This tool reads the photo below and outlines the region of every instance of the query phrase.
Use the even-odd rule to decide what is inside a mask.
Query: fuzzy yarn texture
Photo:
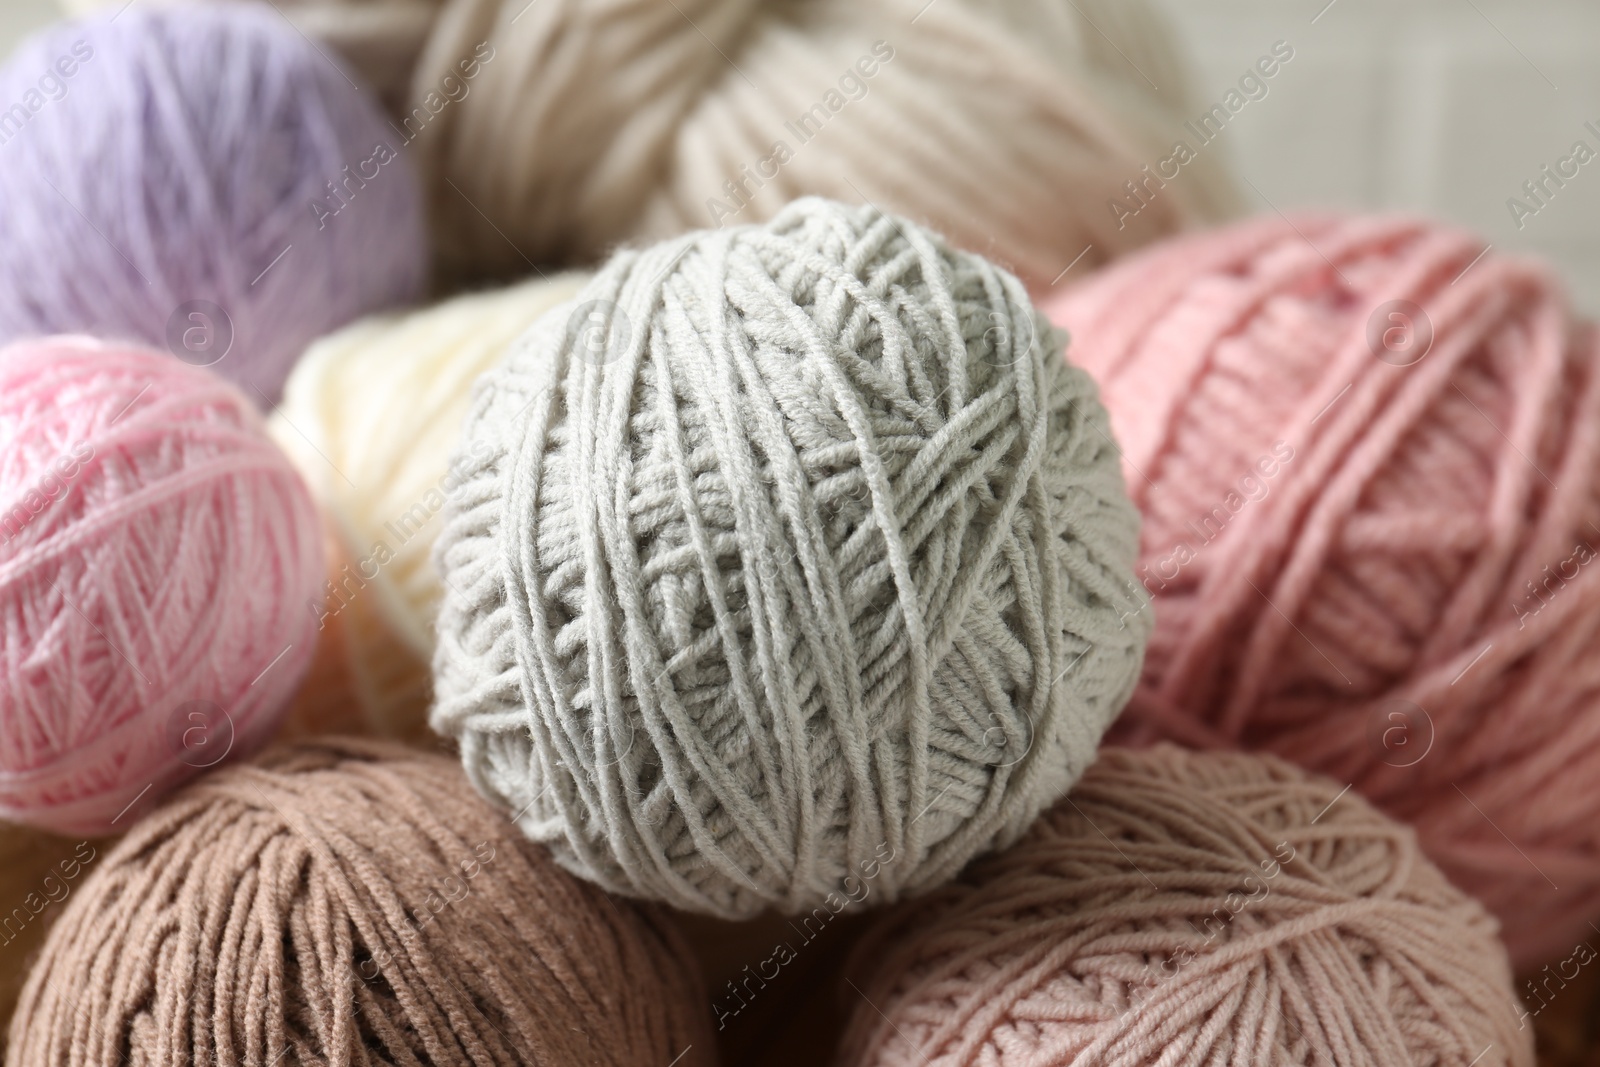
[[[439,615],[433,728],[458,741],[469,778],[571,869],[614,890],[728,918],[818,906],[871,863],[877,900],[940,884],[976,854],[1014,839],[1080,773],[1137,679],[1146,617],[1118,611],[1138,536],[1094,383],[1061,360],[1062,339],[1035,311],[1016,277],[876,209],[806,198],[768,224],[701,232],[612,258],[566,312],[546,315],[477,390],[456,457],[463,477],[435,549],[447,592]]]
[[[316,590],[325,569],[316,513],[305,487],[242,392],[213,375],[159,353],[69,337],[14,344],[0,353],[0,817],[70,834],[126,830],[135,801],[147,805],[179,781],[260,744],[275,728],[311,657],[317,635],[302,601]]]
[[[499,361],[510,344],[545,311],[576,294],[587,277],[569,273],[531,281],[499,291],[465,295],[424,310],[367,318],[313,344],[290,377],[282,403],[269,421],[272,434],[299,468],[321,507],[334,546],[329,577],[322,596],[306,607],[317,615],[320,632],[341,628],[342,666],[365,732],[394,737],[415,736],[425,729],[431,686],[434,617],[442,588],[430,556],[445,500],[456,492],[460,480],[448,465],[475,380]]]
[[[841,1063],[854,1067],[1041,1067],[1068,1063],[1118,1067],[1200,1067],[1210,1065],[1373,1067],[1532,1067],[1532,1028],[1521,1028],[1508,962],[1492,917],[1422,856],[1413,833],[1327,779],[1313,777],[1274,758],[1225,753],[1194,754],[1166,744],[1144,752],[1107,748],[1065,800],[1046,814],[1014,849],[979,862],[952,885],[899,912],[857,945],[851,979],[860,994]]]
[[[1392,815],[1415,825],[1425,849],[1455,883],[1481,897],[1499,917],[1519,967],[1568,955],[1600,908],[1600,657],[1600,567],[1589,565],[1600,548],[1600,348],[1592,328],[1571,322],[1563,289],[1542,265],[1486,251],[1481,239],[1424,221],[1355,215],[1263,219],[1163,247],[1080,285],[1047,310],[1073,334],[1072,356],[1098,378],[1122,445],[1131,494],[1145,516],[1138,583],[1128,597],[1154,600],[1157,623],[1142,680],[1118,736],[1266,750],[1350,784]]]
[[[66,838],[15,824],[0,824],[0,901],[7,909],[0,913],[0,1063],[5,1059],[5,1036],[29,967],[54,922],[62,912],[64,901],[79,888],[84,875],[104,853],[103,842]]]
[[[1170,28],[1145,0],[1015,0],[999,6],[975,0],[813,0],[804,4],[735,0],[540,0],[453,0],[440,7],[411,75],[410,92],[394,116],[421,153],[437,245],[447,275],[458,278],[520,274],[532,263],[594,263],[625,241],[638,244],[709,226],[760,223],[803,194],[870,203],[928,224],[962,246],[1008,264],[1031,285],[1045,287],[1082,252],[1081,269],[1234,206],[1234,185],[1220,156],[1203,155],[1123,229],[1106,203],[1170,150],[1173,133],[1195,111]],[[359,51],[372,36],[371,2],[344,2],[318,7],[325,29]],[[388,3],[420,19],[430,2]]]
[[[612,900],[563,872],[472,792],[454,761],[385,742],[339,739],[274,749],[259,760],[210,777],[151,814],[97,863],[48,937],[11,1026],[11,1062],[50,1067],[208,1067],[213,1064],[448,1065],[598,1064],[607,1067],[703,1066],[714,1062],[705,995],[679,936],[663,914]]]
[[[144,10],[138,5],[113,15],[52,27],[24,43],[0,69],[0,96],[11,117],[0,142],[0,341],[56,332],[81,332],[154,345],[236,382],[263,408],[275,403],[292,363],[311,340],[368,312],[419,297],[429,268],[422,202],[409,154],[374,102],[332,61],[266,5],[195,5],[179,10]]]

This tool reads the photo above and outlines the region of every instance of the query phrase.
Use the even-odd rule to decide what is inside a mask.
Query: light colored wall
[[[1472,227],[1500,250],[1520,250],[1544,255],[1563,267],[1580,308],[1600,312],[1600,155],[1518,228],[1505,203],[1547,163],[1553,167],[1580,138],[1600,154],[1600,134],[1584,128],[1589,119],[1600,129],[1600,6],[1588,0],[1339,0],[1200,0],[1156,0],[1176,23],[1192,59],[1197,96],[1217,101],[1255,59],[1281,38],[1294,46],[1296,56],[1270,83],[1269,96],[1245,106],[1213,147],[1226,147],[1238,172],[1259,190],[1243,189],[1257,210],[1323,205],[1422,211]]]

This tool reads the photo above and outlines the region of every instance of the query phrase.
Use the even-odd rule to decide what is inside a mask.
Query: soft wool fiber
[[[269,426],[318,499],[335,546],[326,594],[314,604],[322,630],[341,628],[342,661],[365,729],[388,737],[414,736],[424,728],[431,686],[434,617],[442,588],[430,556],[445,499],[456,491],[458,479],[446,465],[466,411],[471,383],[501,359],[509,345],[545,311],[576,294],[586,278],[569,274],[535,280],[501,291],[464,296],[422,311],[368,318],[313,344],[295,370]]]
[[[1203,156],[1122,229],[1106,203],[1165,153],[1191,109],[1183,71],[1164,23],[1145,2],[1024,0],[996,6],[979,0],[822,0],[781,5],[754,0],[542,0],[455,0],[440,16],[415,72],[410,108],[425,166],[437,241],[447,268],[459,273],[520,271],[531,260],[593,262],[621,241],[653,240],[704,227],[761,222],[802,194],[869,203],[929,225],[959,245],[999,260],[1042,289],[1088,247],[1081,269],[1232,205],[1232,187],[1216,155]],[[444,82],[486,40],[496,52],[470,84],[471,102],[432,109]]]
[[[408,154],[373,102],[332,62],[265,5],[193,6],[177,11],[123,10],[114,17],[54,27],[29,40],[0,69],[0,102],[39,101],[0,156],[0,341],[44,333],[81,332],[151,344],[235,380],[263,408],[275,402],[292,362],[312,339],[362,314],[419,296],[428,266],[421,198]],[[54,78],[63,96],[48,100],[37,91],[42,77]],[[63,78],[62,56],[76,69]]]
[[[900,912],[858,945],[854,961],[855,1017],[840,1063],[853,1067],[1040,1067],[1071,1063],[1111,1067],[1198,1067],[1221,1064],[1323,1067],[1532,1067],[1532,1028],[1519,1028],[1517,1002],[1493,919],[1421,856],[1414,835],[1332,781],[1310,777],[1275,758],[1193,753],[1162,745],[1141,753],[1108,748],[1064,802],[1047,813],[1015,848],[974,865],[958,882]]]
[[[1060,359],[1062,338],[1035,313],[1018,279],[909,223],[863,208],[804,198],[769,224],[703,232],[614,257],[565,312],[545,316],[476,393],[457,456],[464,478],[436,547],[447,590],[439,621],[434,728],[458,740],[470,778],[570,868],[612,889],[726,917],[815,907],[876,857],[875,900],[939,884],[977,853],[1011,840],[1080,773],[1135,681],[1146,627],[1140,614],[1118,615],[1138,531],[1092,382]]]
[[[27,983],[11,1032],[11,1062],[50,1067],[250,1064],[451,1065],[595,1064],[604,1067],[703,1067],[714,1062],[704,993],[683,946],[663,915],[613,901],[561,871],[474,794],[453,761],[378,742],[332,742],[275,749],[258,764],[235,767],[200,783],[148,817],[102,859],[67,905]]]
[[[1074,336],[1072,356],[1099,378],[1124,450],[1131,493],[1146,515],[1139,578],[1129,600],[1154,595],[1157,623],[1142,681],[1125,720],[1127,737],[1267,749],[1347,783],[1418,829],[1423,846],[1454,882],[1481,897],[1501,919],[1515,961],[1534,966],[1570,952],[1600,905],[1600,577],[1600,482],[1600,346],[1591,328],[1571,325],[1563,291],[1542,266],[1489,252],[1472,236],[1418,221],[1357,217],[1266,219],[1163,247],[1084,284],[1049,310]],[[1401,299],[1421,308],[1398,320],[1384,304]]]
[[[69,834],[120,831],[168,787],[228,755],[249,752],[274,730],[312,655],[316,629],[302,602],[317,589],[324,567],[316,514],[306,489],[243,394],[214,375],[156,352],[106,345],[78,337],[15,344],[0,352],[0,815]]]

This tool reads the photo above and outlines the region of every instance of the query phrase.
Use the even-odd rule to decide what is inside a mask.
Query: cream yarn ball
[[[411,739],[423,734],[431,689],[429,671],[440,582],[429,556],[445,498],[455,490],[448,461],[468,405],[469,388],[543,312],[576,294],[587,278],[582,274],[562,274],[495,291],[465,295],[423,310],[369,317],[318,341],[306,353],[288,381],[283,402],[270,421],[271,433],[297,466],[320,505],[331,544],[329,578],[318,601],[306,606],[324,631],[337,630],[337,639],[323,642],[339,657],[348,692],[361,716],[355,724],[336,719],[343,709],[296,710],[296,720],[326,718],[330,724],[383,736]]]
[[[545,316],[476,390],[456,458],[463,478],[435,547],[447,590],[439,617],[432,726],[458,741],[469,778],[566,866],[612,890],[728,918],[833,905],[869,877],[873,901],[886,901],[943,883],[976,854],[1011,841],[1082,772],[1137,679],[1149,618],[1128,595],[1139,521],[1124,492],[1115,444],[1091,379],[1061,359],[1062,336],[1035,312],[1017,278],[913,224],[864,208],[808,197],[765,224],[701,232],[614,257],[567,309]]]

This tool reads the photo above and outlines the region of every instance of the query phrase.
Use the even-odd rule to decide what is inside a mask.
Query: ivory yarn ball
[[[576,294],[586,276],[566,273],[496,291],[465,295],[422,310],[369,317],[314,343],[287,382],[283,402],[269,420],[270,431],[298,468],[318,502],[333,546],[328,579],[306,608],[315,616],[320,634],[339,628],[340,667],[348,678],[352,708],[364,733],[412,739],[425,734],[436,611],[442,586],[430,556],[445,500],[457,491],[459,478],[448,465],[475,380],[502,358],[509,345],[545,311]]]
[[[153,351],[67,337],[19,343],[0,350],[0,669],[0,817],[72,835],[120,832],[165,790],[229,757],[249,753],[274,731],[312,656],[317,633],[303,602],[323,578],[323,554],[314,505],[293,467],[267,436],[259,414],[240,391],[209,372]]]
[[[191,5],[173,11],[120,4],[119,10],[78,23],[56,25],[28,40],[0,68],[0,100],[15,101],[0,134],[0,341],[67,331],[151,345],[235,382],[263,409],[275,403],[292,363],[311,340],[362,315],[420,297],[429,266],[423,205],[411,155],[365,90],[267,4]]]
[[[849,1067],[1036,1067],[1067,1063],[1119,1067],[1185,1067],[1214,1064],[1339,1067],[1533,1067],[1534,1048],[1493,918],[1422,856],[1414,834],[1339,785],[1269,757],[1191,753],[1166,744],[1143,752],[1107,748],[1074,789],[1012,849],[974,864],[956,883],[909,906],[866,936],[853,959],[854,1017],[839,1063]]]
[[[661,912],[614,901],[562,871],[471,791],[455,761],[386,743],[345,739],[276,748],[254,764],[236,766],[196,784],[146,818],[92,867],[47,938],[11,1025],[11,1062],[50,1067],[245,1064],[455,1065],[594,1064],[604,1067],[707,1067],[714,1063],[706,997],[680,937]]]
[[[1147,617],[1122,609],[1138,527],[1093,382],[1061,359],[1062,337],[1038,316],[1016,277],[902,219],[825,200],[800,199],[768,224],[705,231],[613,257],[567,309],[545,316],[477,390],[456,457],[464,478],[435,549],[447,592],[440,613],[432,726],[457,741],[470,779],[569,868],[609,889],[727,918],[816,907],[873,863],[876,901],[940,884],[978,853],[1013,840],[1082,771],[1137,678]]]
[[[1047,309],[1074,336],[1073,356],[1099,380],[1124,452],[1131,494],[1146,516],[1134,599],[1153,602],[1156,622],[1142,680],[1118,728],[1118,738],[1269,751],[1355,787],[1388,814],[1414,825],[1431,859],[1499,916],[1514,962],[1530,968],[1568,956],[1600,912],[1600,670],[1600,442],[1600,337],[1591,325],[1573,322],[1565,288],[1545,265],[1487,249],[1478,237],[1423,219],[1332,214],[1256,220],[1156,248],[1069,290]]]

